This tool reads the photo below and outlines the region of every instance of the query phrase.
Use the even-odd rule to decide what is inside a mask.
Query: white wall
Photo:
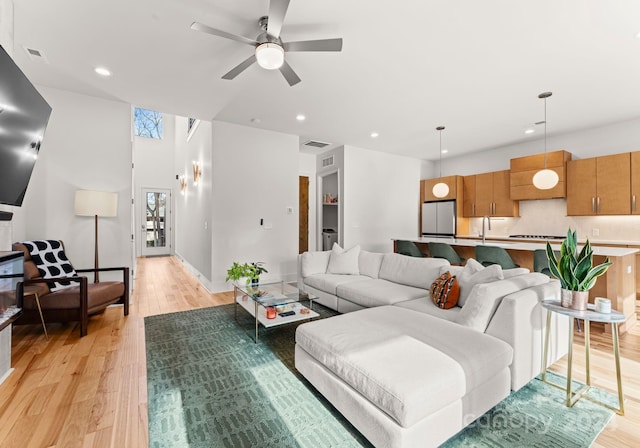
[[[0,44],[10,56],[13,56],[13,47],[14,43],[13,34],[13,2],[10,0],[0,0]],[[4,251],[11,250],[11,244],[14,240],[13,233],[13,228],[17,223],[18,228],[24,227],[24,221],[21,217],[21,209],[0,204],[0,211],[6,211],[14,213],[13,221],[0,221],[0,251]]]
[[[23,202],[24,226],[18,229],[14,227],[14,239],[60,239],[64,241],[69,257],[77,268],[93,267],[94,227],[93,218],[74,216],[74,198],[76,190],[83,189],[114,192],[118,193],[118,216],[114,218],[99,218],[100,267],[131,266],[131,169],[132,157],[130,105],[45,87],[37,88],[53,109],[35,168]],[[102,278],[106,280],[110,277],[105,274]]]
[[[344,189],[342,194],[344,206],[344,248],[359,244],[365,250],[384,252],[392,252],[393,248],[391,238],[396,238],[416,235],[418,230],[419,186],[421,171],[421,160],[405,157],[349,146],[344,146]]]
[[[580,159],[604,155],[640,150],[640,119],[558,135],[549,135],[547,143],[548,151],[565,150],[572,153],[574,159]],[[538,139],[519,144],[500,147],[463,155],[458,157],[449,157],[443,158],[443,173],[447,175],[466,175],[508,169],[510,168],[510,159],[528,155],[544,153],[544,142],[542,133]]]
[[[566,199],[554,200],[520,201],[520,218],[507,218],[492,221],[492,229],[487,235],[532,234],[565,235],[568,228],[577,229],[579,239],[588,238],[593,241],[640,241],[640,216],[618,216],[572,217],[566,216]],[[573,159],[579,159],[640,150],[640,119],[548,137],[548,151],[563,149],[571,153]],[[544,152],[544,141],[539,139],[506,147],[501,147],[453,158],[443,159],[443,171],[449,174],[465,175],[506,169],[510,168],[510,159]],[[477,234],[481,227],[480,219],[470,219],[470,230],[472,234]]]
[[[134,137],[133,146],[135,173],[134,179],[135,213],[136,257],[141,255],[142,246],[147,239],[142,227],[146,222],[142,214],[146,212],[145,199],[142,193],[142,189],[147,188],[173,190],[171,196],[179,185],[175,179],[174,158],[176,140],[175,130],[176,116],[163,112],[163,139],[156,139],[141,137]],[[172,247],[171,254],[175,245],[175,235],[172,234],[170,243]],[[173,212],[169,224],[174,227]],[[184,137],[186,141],[186,130]]]
[[[216,178],[212,168],[212,123],[207,121],[201,121],[189,140],[187,140],[187,117],[176,117],[175,124],[175,150],[173,176],[176,194],[174,195],[175,237],[175,253],[204,285],[208,290],[213,290],[212,283],[212,233],[214,229],[212,222],[212,189]],[[200,161],[202,169],[202,177],[196,186],[193,181],[193,161]],[[187,188],[184,194],[180,192],[179,181],[175,180],[175,174],[187,176]],[[226,189],[223,184],[221,188]]]
[[[316,156],[312,154],[299,153],[299,175],[309,177],[309,212],[308,221],[309,225],[308,246],[309,250],[312,251],[316,250],[316,240],[317,224],[316,220],[317,200],[316,160]]]
[[[0,44],[9,55],[13,57],[14,43],[14,6],[12,0],[0,0]]]
[[[282,279],[294,281],[297,277],[298,220],[299,137],[216,121],[214,121],[212,130],[213,154],[212,167],[213,171],[212,218],[212,277],[213,287],[215,291],[229,290],[229,284],[225,283],[226,271],[233,261],[243,262],[264,261],[269,272],[263,279]],[[286,209],[289,205],[295,212],[289,215]],[[265,226],[259,225],[262,218]]]

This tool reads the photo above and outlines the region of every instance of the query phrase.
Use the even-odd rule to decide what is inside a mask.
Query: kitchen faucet
[[[485,217],[488,223],[488,230],[491,230],[491,221],[489,216],[486,215],[482,217],[482,243],[484,246],[485,242],[485,233],[486,235],[485,228]]]

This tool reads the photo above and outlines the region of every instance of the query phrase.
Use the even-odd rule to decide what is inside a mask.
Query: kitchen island
[[[611,300],[612,308],[624,314],[627,320],[624,324],[620,324],[619,330],[623,333],[634,326],[637,319],[635,307],[636,299],[636,254],[640,251],[636,248],[604,246],[592,246],[594,254],[594,264],[600,264],[608,257],[612,263],[606,273],[598,279],[595,286],[590,290],[589,299],[592,304],[595,297],[605,297]],[[484,244],[504,248],[509,254],[516,264],[529,269],[533,272],[533,252],[539,249],[546,250],[546,241],[521,241],[504,238],[500,239],[486,239]],[[404,239],[414,242],[425,255],[429,255],[428,242],[438,242],[450,244],[462,258],[475,258],[475,246],[483,244],[481,240],[472,237],[458,238],[442,238],[421,237]],[[562,240],[550,240],[551,248],[559,252]],[[402,239],[397,237],[394,241],[394,252],[395,250],[395,241]],[[608,332],[611,326],[606,326]]]

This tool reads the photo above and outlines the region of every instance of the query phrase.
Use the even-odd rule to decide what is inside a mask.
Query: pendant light
[[[449,193],[449,188],[447,184],[442,182],[439,182],[433,186],[432,192],[435,197],[440,198],[446,197]],[[440,156],[439,165],[440,173],[440,177],[442,177],[442,136],[441,132],[446,128],[443,126],[438,126],[435,130],[439,131],[440,139],[440,143],[439,147],[440,153],[439,158]]]
[[[536,173],[533,177],[533,185],[540,190],[547,190],[556,186],[559,181],[559,175],[554,171],[547,168],[547,123],[546,102],[548,97],[552,96],[552,92],[545,92],[538,95],[538,98],[544,99],[544,144],[545,148],[544,159],[544,168]]]

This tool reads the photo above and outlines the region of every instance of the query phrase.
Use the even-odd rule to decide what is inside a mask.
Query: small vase
[[[563,307],[567,307],[567,308],[571,307],[572,301],[572,291],[567,289],[561,289],[561,306]]]
[[[588,302],[589,295],[589,291],[572,291],[572,299],[571,308],[575,310],[586,310]]]

